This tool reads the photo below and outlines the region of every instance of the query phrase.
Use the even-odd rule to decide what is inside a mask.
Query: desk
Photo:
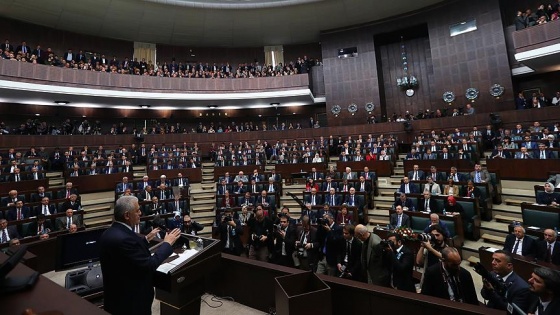
[[[317,172],[322,172],[324,173],[327,169],[325,163],[299,163],[295,164],[276,164],[275,167],[276,173],[281,175],[281,177],[286,179],[291,178],[293,173],[298,173],[306,172],[306,173],[310,172],[312,167],[315,167]]]
[[[66,182],[71,182],[75,185],[80,186],[80,193],[87,193],[103,191],[114,191],[117,183],[122,181],[123,177],[133,178],[132,172],[127,173],[102,174],[94,175],[83,175],[75,177],[66,177]]]
[[[514,261],[513,260],[514,271],[522,278],[527,281],[531,278],[531,274],[536,267],[545,267],[559,271],[560,271],[560,267],[553,264],[540,261],[536,262],[525,257],[520,255],[512,254]],[[492,267],[491,265],[493,252],[487,250],[489,247],[479,247],[479,256],[481,264],[488,270],[491,271]]]
[[[245,166],[241,166],[223,166],[219,167],[219,166],[214,167],[214,182],[218,182],[219,178],[225,176],[226,172],[230,173],[230,176],[233,180],[237,176],[240,171],[243,171],[244,175],[248,178],[252,175],[254,170],[257,169],[260,175],[264,174],[264,165],[249,165]],[[268,178],[266,178],[265,181],[268,182]]]
[[[392,175],[393,167],[393,163],[390,161],[371,161],[349,162],[345,162],[337,161],[337,171],[343,173],[346,167],[350,167],[353,172],[357,172],[359,174],[363,171],[364,167],[368,167],[371,172],[375,172],[378,177],[388,177]]]
[[[549,170],[559,169],[560,160],[556,159],[537,160],[533,159],[523,160],[525,159],[487,159],[487,168],[499,170],[501,175],[502,179],[521,180],[531,180],[543,182],[549,178]]]
[[[103,310],[74,294],[43,276],[39,276],[38,280],[32,289],[9,295],[0,296],[0,302],[3,314],[22,314],[25,309],[30,308],[38,313],[48,311],[59,310],[65,314],[75,314],[86,315],[107,314]],[[29,275],[34,271],[20,262],[12,271],[9,276],[24,276]],[[0,262],[3,262],[8,258],[4,253],[0,253]]]
[[[159,180],[161,175],[166,175],[167,179],[176,179],[178,172],[182,174],[183,178],[188,178],[190,183],[200,183],[202,180],[202,168],[186,168],[182,169],[160,170],[150,170],[148,167],[147,174],[150,180],[154,181],[155,180]],[[130,180],[133,177],[129,177]],[[121,182],[121,180],[118,181]],[[113,189],[114,191],[114,186]]]
[[[4,196],[7,195],[10,190],[25,191],[30,191],[37,192],[37,187],[42,186],[48,189],[49,185],[49,180],[45,178],[40,180],[28,180],[17,182],[6,182],[0,183],[0,195]]]
[[[412,170],[414,165],[418,165],[420,170],[430,170],[430,166],[436,166],[439,172],[444,172],[449,173],[451,167],[455,167],[458,169],[466,169],[473,170],[474,164],[469,160],[450,159],[448,160],[438,159],[436,160],[404,160],[403,166],[404,164],[405,175]],[[490,169],[490,166],[487,167]]]

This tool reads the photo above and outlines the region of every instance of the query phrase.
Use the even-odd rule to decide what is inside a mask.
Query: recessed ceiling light
[[[54,101],[55,104],[60,105],[66,105],[70,103],[69,101]]]
[[[38,113],[36,113],[35,116],[40,116],[40,114]]]
[[[296,115],[296,112],[293,112],[293,115]]]
[[[150,108],[150,105],[140,105],[141,108],[144,109]]]
[[[260,115],[259,113],[258,117],[262,117],[261,113]]]
[[[211,105],[207,107],[211,109],[215,109],[218,107],[215,105]]]

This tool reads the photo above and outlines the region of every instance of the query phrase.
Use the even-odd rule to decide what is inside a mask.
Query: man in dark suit
[[[303,215],[301,219],[301,226],[298,227],[296,234],[297,236],[295,244],[297,252],[297,260],[294,261],[296,267],[298,267],[303,270],[313,270],[316,262],[318,247],[319,249],[319,243],[317,237],[317,231],[315,227],[311,226],[311,218],[307,215]]]
[[[14,46],[10,44],[9,40],[6,39],[4,44],[2,44],[1,48],[5,51],[15,52],[14,51]]]
[[[180,236],[180,230],[176,229],[166,234],[162,244],[152,255],[149,249],[149,242],[160,232],[159,228],[155,228],[146,236],[139,236],[132,231],[132,226],[139,225],[141,213],[137,197],[125,196],[117,200],[114,213],[115,221],[110,228],[105,231],[99,241],[100,255],[104,284],[104,310],[112,314],[151,314],[151,308],[154,296],[153,282],[153,275],[159,265],[173,253],[172,246]],[[125,261],[127,266],[122,266]]]
[[[198,232],[202,231],[204,227],[200,224],[192,219],[189,215],[184,215],[183,218],[183,222],[181,228],[181,232],[186,234],[193,235],[198,235]]]
[[[430,198],[432,197],[430,192],[428,191],[424,191],[423,193],[424,199],[419,199],[418,202],[418,211],[424,212],[437,213],[441,213],[442,209],[439,209],[439,207],[435,198]]]
[[[130,184],[127,177],[126,176],[122,178],[122,182],[117,184],[116,187],[116,193],[120,194],[121,193],[122,193],[128,189],[133,190],[133,186],[131,182]]]
[[[138,182],[137,187],[138,190],[143,190],[147,187],[145,186],[151,186],[151,182],[149,181],[149,177],[146,175],[145,177],[144,175],[142,181]]]
[[[80,216],[74,214],[74,210],[68,208],[65,212],[66,216],[62,217],[58,217],[56,220],[56,229],[60,231],[63,230],[68,230],[72,224],[75,224],[78,228],[82,226],[82,220]]]
[[[22,45],[17,46],[15,53],[16,51],[16,53],[21,51],[22,53],[28,57],[29,57],[32,52],[31,48],[29,47],[25,41],[24,41],[20,44]]]
[[[338,185],[337,183],[332,181],[332,177],[330,176],[326,176],[326,180],[322,183],[322,187],[321,190],[327,192],[331,191],[330,190],[330,188],[334,188],[336,192],[337,189],[338,191]]]
[[[250,192],[245,192],[244,196],[239,198],[238,197],[239,206],[247,206],[254,205],[255,203],[255,201]]]
[[[14,225],[8,226],[8,222],[5,218],[0,218],[0,243],[6,243],[13,239],[16,239],[20,237],[16,226]]]
[[[416,163],[413,167],[413,170],[412,170],[408,172],[408,176],[410,180],[425,180],[424,171],[420,170],[418,165]]]
[[[392,229],[398,228],[401,227],[410,227],[411,221],[410,222],[410,217],[406,214],[403,213],[403,209],[401,205],[397,205],[395,208],[396,212],[390,215],[390,225]]]
[[[404,209],[402,210],[415,211],[415,207],[412,201],[412,199],[408,198],[404,192],[401,192],[398,199],[397,199],[393,205],[393,208],[397,208],[395,207],[400,206]]]
[[[525,234],[525,229],[521,226],[514,226],[514,233],[507,236],[505,242],[503,250],[517,255],[535,257],[536,255],[536,243],[534,239],[526,235]]]
[[[335,276],[337,260],[337,253],[340,240],[342,236],[342,228],[335,222],[334,217],[331,213],[325,213],[323,216],[323,224],[318,224],[317,238],[318,238],[320,245],[318,253],[317,274],[325,274]]]
[[[187,201],[185,199],[181,199],[181,197],[178,193],[175,197],[174,195],[174,200],[167,203],[167,212],[172,212],[177,213],[182,215],[186,215],[190,214],[190,210],[187,205]]]
[[[46,220],[45,215],[43,214],[38,214],[36,220],[30,223],[27,229],[27,235],[25,236],[32,236],[46,234],[50,233],[53,229],[50,220]]]
[[[69,209],[71,209],[75,211],[81,210],[81,205],[80,201],[77,200],[77,196],[75,194],[71,194],[69,200],[66,200],[63,204],[59,204],[59,208],[58,211],[61,212],[66,211]]]
[[[44,173],[39,171],[36,167],[34,167],[30,170],[32,171],[28,174],[27,175],[26,179],[31,180],[37,180],[44,179],[45,177]]]
[[[174,198],[173,197],[173,191],[167,188],[169,187],[162,183],[159,186],[155,193],[155,197],[156,195],[159,199],[161,201]]]
[[[44,196],[41,200],[41,204],[36,206],[33,212],[33,216],[38,216],[39,214],[48,215],[56,214],[57,212],[56,208],[55,206],[50,204],[50,200],[49,197]]]
[[[59,190],[57,194],[57,199],[61,199],[68,198],[73,194],[78,196],[79,195],[77,189],[75,188],[73,188],[73,184],[71,182],[67,182],[65,186],[65,189]]]
[[[444,173],[440,172],[439,173],[437,169],[435,166],[431,166],[430,169],[430,173],[426,175],[429,176],[435,181],[445,181],[446,179]]]
[[[452,178],[454,182],[464,182],[467,180],[463,174],[459,173],[458,172],[456,167],[451,167],[450,171],[449,176],[448,178]]]
[[[539,297],[539,303],[536,303],[532,309],[529,309],[528,313],[535,314],[538,309],[538,315],[551,315],[560,314],[560,272],[544,267],[537,267],[533,272],[531,277],[528,281],[530,286],[530,290]]]
[[[159,201],[158,197],[154,196],[153,196],[150,203],[145,204],[142,211],[142,216],[146,216],[150,215],[161,214],[165,211],[162,204]]]
[[[405,176],[403,179],[403,181],[399,188],[399,192],[408,194],[410,193],[414,194],[415,193],[419,193],[418,189],[416,185],[409,182],[409,177]]]
[[[284,214],[280,214],[279,222],[279,226],[274,229],[274,236],[275,240],[274,244],[273,261],[277,264],[289,267],[293,267],[294,265],[292,255],[295,249],[296,233],[296,226],[290,223],[290,219],[288,215]]]
[[[348,279],[361,280],[361,259],[362,243],[355,237],[355,229],[353,225],[349,224],[343,227],[342,236],[343,234],[343,241],[338,252],[337,263],[338,275]]]
[[[182,173],[178,173],[177,176],[177,177],[173,182],[173,186],[180,187],[178,188],[188,189],[190,186],[189,179],[185,177],[183,177]]]
[[[487,281],[483,279],[483,287],[481,291],[482,296],[487,301],[487,307],[500,310],[507,310],[508,304],[515,303],[521,310],[526,310],[535,302],[537,298],[529,289],[528,283],[516,274],[513,269],[513,257],[511,253],[507,251],[500,250],[493,252],[492,259],[492,268],[493,270],[491,274],[504,283],[507,289],[502,293],[495,288]]]
[[[225,253],[240,256],[244,249],[240,237],[243,233],[243,227],[240,221],[234,217],[231,208],[226,208],[223,213],[221,217],[218,230],[220,235],[221,243],[224,246],[222,250]]]
[[[31,196],[31,202],[38,202],[42,200],[42,198],[47,197],[49,197],[49,199],[52,199],[52,193],[50,192],[45,192],[45,190],[44,186],[39,186],[36,193],[32,193]]]
[[[6,219],[9,221],[22,220],[30,217],[31,216],[31,212],[29,208],[30,207],[24,206],[24,205],[22,200],[18,200],[15,204],[15,206],[8,210],[6,214]]]
[[[461,262],[461,257],[457,250],[452,247],[447,247],[441,250],[442,257],[441,261],[431,266],[425,271],[424,280],[422,287],[422,294],[441,298],[458,302],[479,305],[473,280],[471,274],[465,269],[460,266]]]
[[[226,191],[232,192],[230,186],[227,185],[225,180],[223,179],[222,179],[220,184],[217,187],[217,195],[224,195]]]
[[[493,150],[491,156],[492,159],[508,159],[512,158],[510,152],[504,151],[503,147],[500,143],[497,147],[497,149]]]
[[[432,226],[439,226],[444,233],[444,236],[447,238],[451,237],[449,230],[447,226],[444,221],[440,220],[439,216],[437,213],[433,213],[431,214],[430,215],[430,222],[429,222],[424,230],[424,233],[428,233],[432,232],[430,231]]]
[[[312,188],[311,190],[311,194],[307,195],[304,199],[304,202],[309,203],[313,206],[318,206],[323,204],[322,196],[317,194],[317,192],[316,188]]]
[[[543,261],[557,265],[560,265],[560,242],[557,241],[557,237],[556,232],[552,229],[546,229],[544,232],[544,240],[537,242],[537,258],[539,261]]]
[[[391,242],[389,247],[384,250],[390,251],[393,254],[389,256],[392,258],[391,267],[392,265],[391,287],[392,287],[398,290],[402,290],[416,293],[416,291],[413,279],[414,257],[412,252],[410,249],[403,245],[403,240],[400,234],[392,233],[388,235],[387,240]]]
[[[331,187],[328,195],[325,195],[325,199],[324,202],[328,204],[332,207],[333,206],[340,206],[341,204],[341,200],[340,196],[336,194],[335,188]]]

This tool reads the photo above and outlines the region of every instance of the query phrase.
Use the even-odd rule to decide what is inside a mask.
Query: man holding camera
[[[296,254],[294,260],[295,266],[303,270],[313,270],[315,265],[316,255],[316,251],[319,247],[319,243],[317,240],[317,232],[316,228],[311,226],[311,222],[310,218],[306,215],[304,215],[301,220],[301,226],[297,230],[297,238],[295,243],[296,247]]]
[[[349,279],[360,280],[360,272],[361,268],[360,259],[362,248],[362,243],[354,236],[355,232],[355,226],[348,224],[343,227],[342,235],[343,235],[343,244],[338,252],[337,261],[338,276]]]
[[[229,254],[240,256],[243,250],[243,246],[239,236],[243,233],[243,228],[241,224],[238,220],[233,217],[231,208],[226,208],[223,213],[219,227],[219,231],[221,242],[224,246],[222,252]],[[185,221],[185,225],[187,224]]]
[[[250,236],[249,245],[249,258],[266,262],[268,261],[269,253],[269,247],[273,238],[273,222],[267,217],[265,217],[262,205],[258,205],[255,212],[255,216],[250,218],[248,223]]]
[[[413,279],[414,258],[411,250],[403,245],[402,235],[394,233],[390,233],[387,238],[389,245],[384,249],[392,253],[391,258],[392,260],[390,264],[391,268],[391,287],[401,290],[412,292],[416,292]]]
[[[295,242],[296,238],[296,229],[294,225],[290,224],[289,218],[290,217],[284,214],[279,214],[279,223],[276,225],[274,225],[274,253],[273,255],[275,263],[281,265],[289,267],[293,267],[293,262],[292,255],[294,251]]]
[[[535,301],[536,297],[529,289],[529,284],[513,271],[513,258],[510,252],[502,250],[496,250],[492,256],[492,271],[491,276],[496,277],[501,285],[495,288],[488,280],[483,278],[483,287],[480,293],[484,299],[488,300],[487,307],[506,311],[508,304],[515,303],[521,310],[527,310]]]
[[[446,242],[447,238],[444,231],[438,224],[430,226],[428,234],[421,234],[427,237],[421,241],[421,248],[418,252],[416,258],[416,262],[419,266],[423,264],[425,269],[430,266],[436,264],[442,257],[441,251],[447,246]]]
[[[318,228],[317,237],[320,243],[320,248],[318,254],[317,273],[331,275],[329,276],[334,276],[336,272],[337,254],[337,246],[342,234],[342,230],[340,226],[335,223],[332,213],[326,212],[317,222]]]

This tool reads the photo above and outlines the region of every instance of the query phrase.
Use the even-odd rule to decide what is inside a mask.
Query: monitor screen
[[[57,235],[57,251],[55,269],[56,271],[69,269],[82,266],[99,261],[100,250],[99,247],[98,242],[102,234],[107,228],[102,228],[82,231],[70,234]]]

